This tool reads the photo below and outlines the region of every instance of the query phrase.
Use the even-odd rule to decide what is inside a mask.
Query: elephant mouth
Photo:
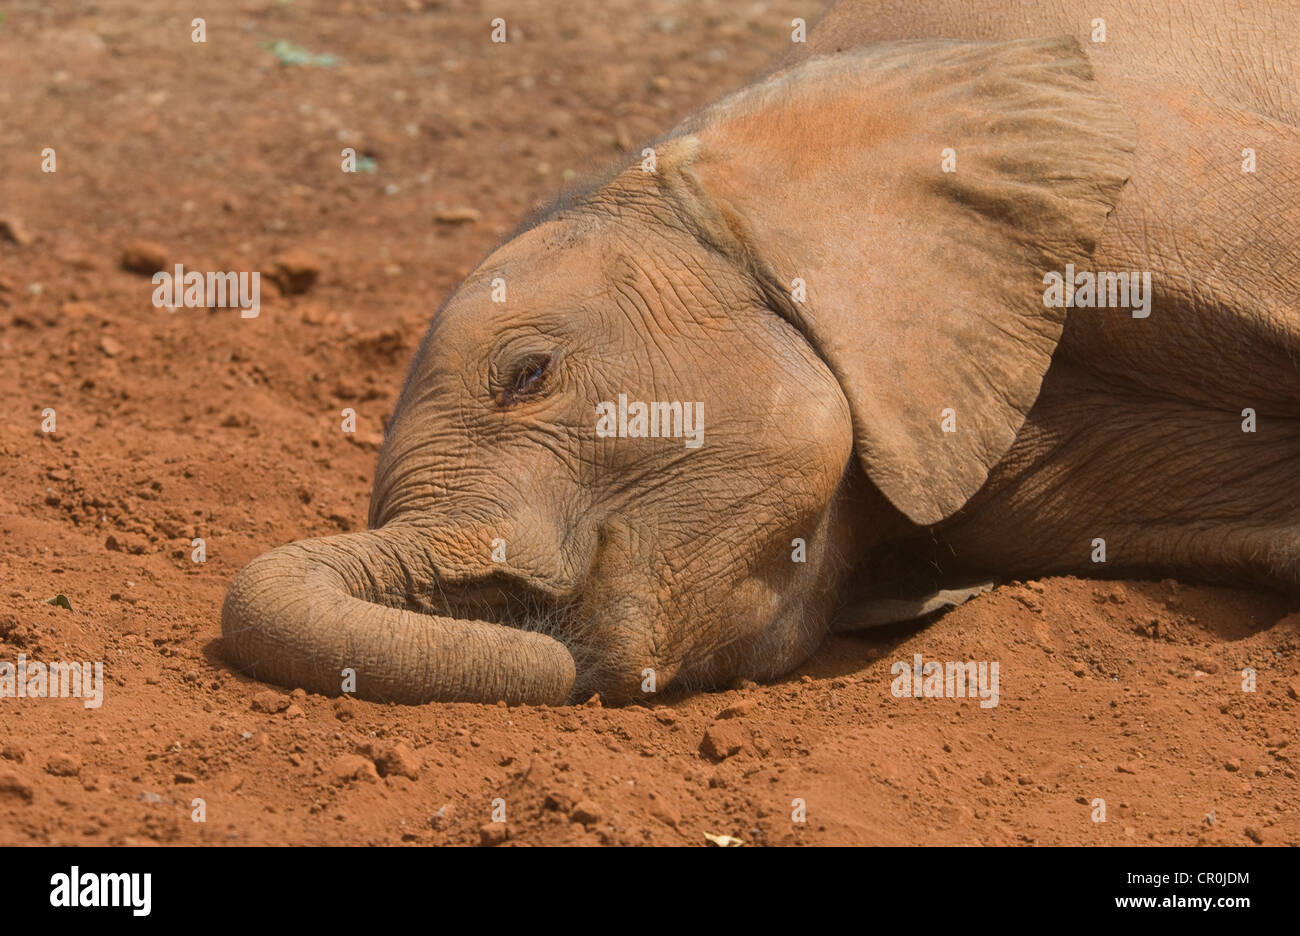
[[[600,678],[601,661],[599,652],[580,638],[589,631],[581,626],[584,619],[577,596],[557,594],[538,586],[522,582],[498,574],[473,583],[436,583],[428,594],[409,599],[405,609],[424,614],[456,620],[487,622],[508,629],[538,634],[551,639],[564,646],[572,659],[575,671],[575,680],[571,690],[571,698],[585,698],[595,691]]]
[[[480,620],[519,630],[544,634],[565,642],[574,604],[570,598],[556,595],[540,587],[508,578],[503,575],[492,575],[486,579],[468,583],[443,583],[435,580],[429,592],[407,597],[406,610],[459,620]]]

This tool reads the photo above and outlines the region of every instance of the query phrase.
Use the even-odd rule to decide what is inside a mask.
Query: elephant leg
[[[1041,396],[1013,447],[966,510],[937,530],[932,560],[950,572],[987,570],[1020,577],[1067,572],[1102,576],[1136,573],[1182,575],[1221,581],[1253,581],[1300,593],[1300,421],[1294,408],[1261,408],[1252,422],[1242,416],[1238,402],[1225,402],[1221,410],[1128,387],[1060,362],[1049,373]]]

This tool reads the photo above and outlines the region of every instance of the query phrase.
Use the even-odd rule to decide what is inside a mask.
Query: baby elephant
[[[623,168],[549,210],[486,258],[436,313],[413,363],[378,460],[368,531],[288,544],[253,560],[233,581],[222,614],[225,654],[239,669],[276,684],[413,704],[433,700],[560,704],[599,692],[609,702],[780,675],[809,657],[829,630],[917,615],[972,595],[971,581],[1056,573],[1179,575],[1292,589],[1300,585],[1300,115],[1286,40],[1300,35],[1300,14],[1262,10],[1221,29],[1211,8],[1165,23],[1144,4],[1090,0],[1086,11],[1035,10],[1019,2],[895,4],[882,0],[837,6],[777,70],[688,120]]]

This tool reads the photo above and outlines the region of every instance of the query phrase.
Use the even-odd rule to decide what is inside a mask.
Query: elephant
[[[222,611],[223,653],[237,669],[270,683],[408,704],[437,700],[562,706],[597,694],[612,704],[778,677],[804,662],[832,631],[915,617],[963,601],[999,580],[1052,575],[1180,577],[1296,591],[1300,586],[1300,106],[1290,52],[1300,34],[1296,8],[1195,0],[1161,10],[1130,0],[1074,2],[860,0],[835,4],[773,68],[528,220],[465,278],[433,316],[398,399],[378,455],[367,530],[286,544],[257,557],[233,578]]]

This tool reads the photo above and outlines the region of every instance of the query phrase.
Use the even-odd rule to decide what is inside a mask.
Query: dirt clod
[[[14,772],[0,772],[0,801],[6,798],[15,798],[30,803],[34,797],[33,787]]]
[[[334,700],[333,704],[333,708],[336,718],[343,721],[349,720],[353,718],[357,711],[357,704],[349,696],[342,696]]]
[[[722,710],[716,716],[716,720],[739,718],[752,712],[757,708],[757,702],[752,699],[744,699],[733,704]]]
[[[56,777],[70,777],[78,775],[81,769],[82,763],[81,758],[65,753],[57,753],[51,755],[47,760],[45,767],[46,772]]]
[[[296,295],[306,293],[314,286],[322,271],[321,261],[312,254],[300,248],[293,248],[279,255],[274,262],[270,277],[285,295]]]
[[[414,780],[418,778],[421,766],[421,758],[404,742],[379,743],[368,746],[367,753],[374,762],[380,777],[392,775],[402,776]]]
[[[286,711],[291,703],[290,697],[275,690],[268,689],[257,693],[251,701],[250,706],[253,711],[271,714],[275,714]]]
[[[700,752],[710,759],[716,761],[721,761],[738,753],[744,745],[745,737],[738,725],[723,723],[710,725],[705,731],[699,747]]]
[[[21,220],[13,216],[0,217],[0,240],[8,241],[19,246],[25,246],[31,243],[32,239],[25,226]]]
[[[356,754],[342,755],[334,761],[329,770],[330,782],[337,786],[341,786],[353,781],[378,782],[380,778],[374,763],[369,758]]]
[[[562,789],[552,789],[547,792],[544,799],[544,807],[549,810],[567,813],[571,812],[576,802],[575,796],[572,792]]]
[[[154,242],[143,240],[131,241],[123,250],[120,259],[120,264],[124,270],[146,276],[151,276],[157,272],[166,270],[168,265],[168,252],[164,247]]]

